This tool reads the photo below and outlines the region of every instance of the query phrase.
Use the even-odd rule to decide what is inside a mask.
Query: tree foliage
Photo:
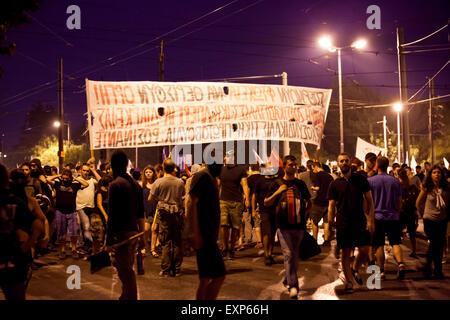
[[[43,165],[58,166],[58,140],[55,135],[51,135],[42,138],[39,142],[32,150],[32,158],[39,158]],[[65,154],[64,163],[71,163],[86,162],[90,157],[90,152],[88,146],[85,144],[78,145],[74,144],[68,144],[67,141],[64,141],[64,150]]]
[[[16,47],[16,43],[8,41],[7,36],[7,31],[10,27],[20,25],[26,23],[30,21],[29,17],[26,12],[29,11],[34,11],[38,9],[41,2],[41,0],[2,0],[0,3],[0,54],[7,55],[13,55],[15,51]],[[3,72],[0,67],[0,78]]]

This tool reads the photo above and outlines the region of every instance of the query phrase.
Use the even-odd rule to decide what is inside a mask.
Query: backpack
[[[407,189],[404,189],[404,194],[402,210],[404,212],[414,212],[416,209],[416,200],[419,194],[419,190],[414,185],[410,185]]]
[[[278,226],[292,226],[299,225],[303,223],[302,219],[304,219],[302,215],[307,207],[300,191],[296,185],[293,185],[281,193],[275,206],[276,220]],[[276,181],[280,186],[284,184],[281,180]]]

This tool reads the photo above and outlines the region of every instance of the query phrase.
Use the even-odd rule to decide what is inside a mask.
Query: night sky
[[[85,79],[112,81],[158,81],[158,47],[160,40],[151,41],[168,32],[163,38],[167,43],[165,50],[165,81],[217,81],[233,77],[280,74],[287,71],[289,85],[328,88],[332,87],[334,75],[327,67],[337,70],[337,57],[318,47],[317,40],[322,34],[330,34],[337,46],[347,46],[360,37],[367,39],[368,45],[363,52],[344,51],[342,61],[344,76],[383,95],[398,99],[398,83],[395,27],[404,27],[406,42],[411,42],[429,34],[445,25],[450,17],[450,1],[345,1],[325,0],[321,1],[245,0],[232,1],[228,0],[152,1],[128,0],[45,0],[38,11],[30,13],[32,22],[8,30],[8,39],[17,43],[17,53],[12,57],[0,56],[0,64],[5,71],[0,81],[0,133],[4,133],[6,147],[11,148],[17,143],[25,113],[33,103],[41,101],[57,107],[57,69],[59,56],[64,59],[64,107],[66,120],[71,120],[73,131],[83,123],[87,109],[84,88]],[[410,96],[426,82],[426,76],[431,76],[449,60],[449,28],[420,44],[446,46],[447,50],[407,55],[408,84]],[[67,7],[74,4],[81,8],[81,30],[70,30],[66,27]],[[374,4],[381,8],[381,30],[370,30],[366,27],[367,7]],[[450,65],[435,79],[436,95],[450,94]],[[190,25],[171,31],[230,2],[230,5]],[[281,78],[250,80],[244,82],[281,84]],[[425,89],[420,97],[424,100],[429,95]],[[337,100],[337,91],[333,91],[333,100]],[[309,61],[313,58],[318,64]]]

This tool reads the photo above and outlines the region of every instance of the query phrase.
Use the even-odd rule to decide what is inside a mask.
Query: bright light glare
[[[60,127],[60,122],[58,121],[54,121],[53,126],[57,128]]]
[[[352,44],[352,48],[353,47],[357,49],[361,49],[363,48],[367,45],[367,41],[364,39],[360,39],[356,41]]]
[[[393,107],[396,112],[401,112],[403,109],[403,105],[400,103],[395,103]]]
[[[320,46],[321,47],[327,49],[331,49],[333,47],[331,39],[329,36],[323,36],[325,37],[321,37],[318,42]]]

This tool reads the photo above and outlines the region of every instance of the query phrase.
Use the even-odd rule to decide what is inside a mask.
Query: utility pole
[[[165,76],[164,61],[165,63],[164,50],[164,40],[161,40],[160,49],[159,59],[158,62],[159,66],[158,70],[158,80],[160,81],[164,81]],[[162,157],[162,148],[165,148],[163,147],[157,147],[158,153],[159,153],[159,157]],[[170,145],[168,148],[169,150],[169,155],[170,153],[171,149]]]
[[[433,116],[433,103],[432,99],[434,95],[434,86],[433,79],[429,79],[428,83],[429,89],[429,102],[428,117],[429,115],[428,124],[428,134],[429,142],[431,150],[431,163],[434,164],[435,162],[434,146],[433,131],[432,114]]]
[[[409,110],[407,94],[406,67],[405,54],[403,53],[404,35],[403,28],[396,28],[397,34],[397,43],[398,63],[399,85],[400,102],[403,104],[404,108],[401,117],[402,117],[403,137],[403,162],[408,163],[409,161],[410,148],[409,127]],[[401,159],[398,160],[401,162]]]
[[[287,140],[283,142],[283,148],[284,156],[289,155],[290,151],[289,140],[288,142]],[[287,86],[288,84],[288,80],[287,76],[288,76],[286,72],[284,72],[280,75],[282,75],[282,85]]]
[[[63,142],[64,117],[63,108],[63,60],[61,57],[59,60],[59,68],[58,73],[59,77],[58,82],[59,83],[58,90],[58,103],[59,119],[60,125],[58,129],[58,146],[59,168],[59,172],[61,175],[63,168],[64,155]]]

